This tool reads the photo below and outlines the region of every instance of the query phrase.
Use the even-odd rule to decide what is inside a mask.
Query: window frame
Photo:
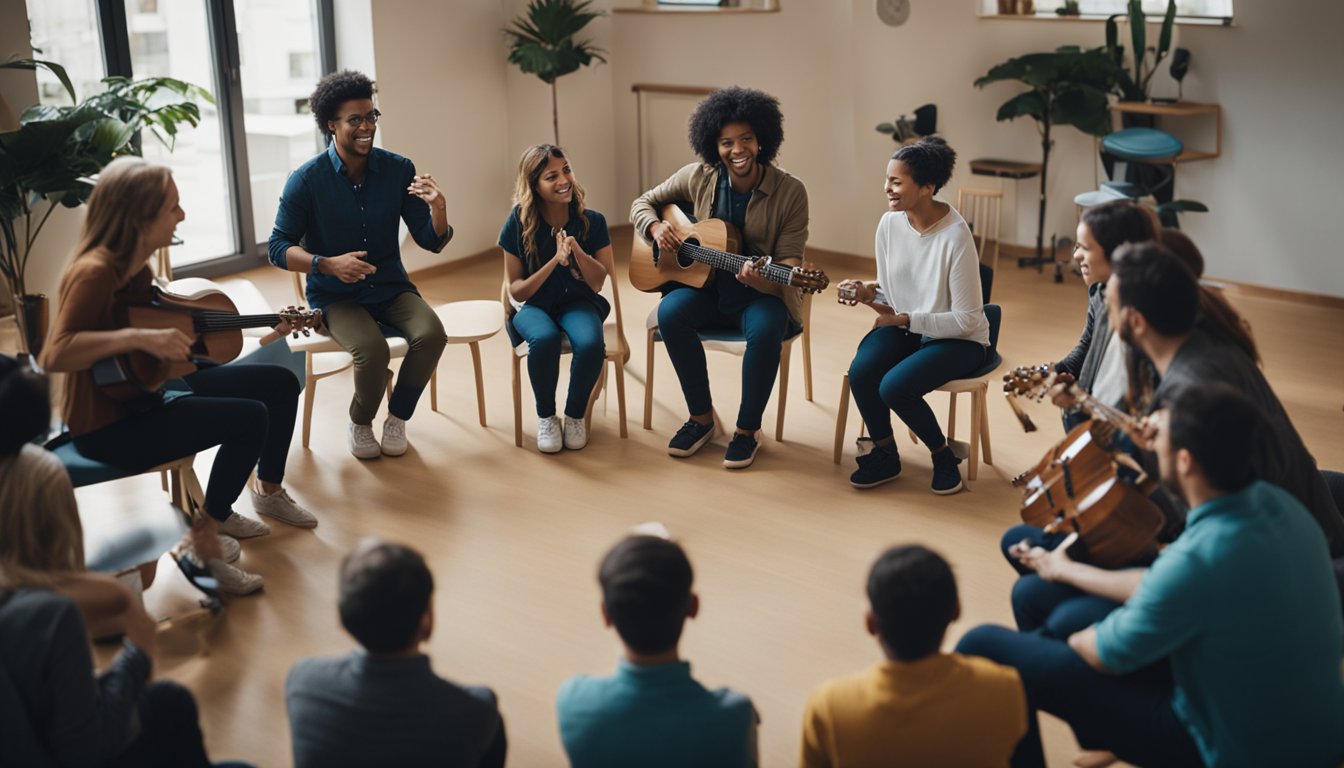
[[[174,268],[175,277],[214,277],[231,274],[260,266],[267,257],[267,242],[254,242],[256,223],[253,218],[251,179],[247,150],[238,40],[234,0],[205,0],[209,36],[215,82],[198,84],[215,94],[223,131],[221,146],[233,209],[234,242],[241,244],[236,251]],[[95,0],[105,68],[108,75],[133,76],[125,0]],[[336,52],[335,47],[334,0],[309,0],[313,6],[317,34],[319,77],[335,71]],[[136,137],[137,147],[143,137]]]

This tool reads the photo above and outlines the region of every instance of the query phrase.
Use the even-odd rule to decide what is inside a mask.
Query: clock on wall
[[[890,26],[900,26],[907,21],[910,11],[910,0],[876,0],[876,12],[881,21]]]

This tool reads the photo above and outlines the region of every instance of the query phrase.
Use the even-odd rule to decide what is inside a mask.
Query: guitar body
[[[640,234],[636,232],[633,241],[629,272],[631,282],[636,289],[645,292],[658,292],[670,283],[675,283],[700,288],[708,284],[716,270],[710,265],[689,259],[659,253],[657,247],[646,242]],[[676,204],[669,204],[659,212],[662,220],[670,223],[674,231],[683,242],[698,244],[702,247],[733,254],[741,254],[741,239],[739,233],[731,223],[716,219],[693,222]]]
[[[227,295],[206,281],[199,287],[192,281],[185,287],[198,289],[188,293],[173,292],[157,288],[150,303],[127,305],[124,309],[124,327],[152,329],[177,329],[194,339],[189,360],[177,361],[163,361],[145,352],[135,351],[97,362],[93,368],[95,383],[110,397],[120,401],[131,402],[157,392],[167,381],[193,373],[202,367],[226,363],[236,358],[243,349],[243,336],[240,329],[231,329],[197,332],[194,312],[207,311],[237,314],[237,308]]]

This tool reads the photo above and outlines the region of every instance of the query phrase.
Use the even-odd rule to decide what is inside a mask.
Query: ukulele
[[[1069,531],[1079,535],[1070,555],[1103,567],[1117,567],[1134,561],[1152,547],[1164,521],[1161,513],[1146,493],[1117,477],[1117,462],[1137,466],[1127,455],[1107,449],[1102,423],[1124,430],[1141,446],[1147,444],[1138,420],[1113,407],[1105,405],[1071,383],[1069,392],[1097,416],[1076,426],[1031,469],[1013,478],[1012,485],[1025,488],[1020,514],[1023,521],[1051,533]],[[1020,395],[1040,400],[1055,383],[1049,365],[1018,368],[1004,376],[1007,398],[1028,433],[1036,427],[1014,399]]]
[[[155,329],[177,329],[194,339],[187,360],[162,360],[138,350],[100,360],[91,367],[94,383],[108,396],[118,401],[129,402],[152,399],[168,380],[181,377],[201,369],[220,365],[237,358],[243,347],[242,329],[274,326],[285,320],[293,326],[295,334],[309,335],[309,329],[321,326],[322,315],[319,310],[287,309],[275,314],[241,315],[230,298],[210,281],[190,279],[176,282],[166,288],[154,287],[148,298],[122,305],[123,327]]]
[[[1004,375],[1004,391],[1011,408],[1026,432],[1036,431],[1036,427],[1029,416],[1016,401],[1019,396],[1041,402],[1057,383],[1057,375],[1049,362],[1033,367],[1021,366]],[[1123,431],[1143,450],[1151,450],[1150,439],[1139,419],[1116,407],[1102,402],[1073,382],[1064,385],[1064,391],[1094,417]]]
[[[737,252],[741,250],[741,239],[737,230],[731,223],[716,218],[693,222],[676,204],[668,204],[659,212],[663,221],[669,222],[682,243],[674,257],[670,258],[637,234],[633,239],[632,252],[629,269],[630,280],[636,289],[646,292],[657,292],[670,283],[678,283],[696,288],[705,287],[718,269],[737,274],[745,261],[758,261]],[[796,267],[773,263],[767,255],[764,265],[759,268],[761,276],[774,283],[799,289],[807,293],[819,293],[829,285],[829,279],[823,271],[806,266]]]

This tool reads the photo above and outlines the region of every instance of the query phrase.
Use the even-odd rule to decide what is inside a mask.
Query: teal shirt
[[[1341,663],[1344,659],[1344,628],[1333,571],[1322,531],[1298,500],[1278,487],[1259,480],[1241,491],[1206,503],[1190,511],[1185,531],[1155,560],[1134,596],[1097,626],[1097,650],[1102,662],[1115,673],[1127,673],[1170,656],[1175,685],[1173,708],[1189,729],[1206,763],[1211,766],[1336,765],[1344,758],[1344,685],[1341,681]]]
[[[654,666],[637,666],[621,660],[613,677],[576,676],[563,684],[557,696],[557,710],[562,740],[572,768],[682,768],[686,766],[709,766],[735,768],[755,766],[757,713],[748,697],[727,689],[708,690],[691,677],[689,662],[678,662]]]

